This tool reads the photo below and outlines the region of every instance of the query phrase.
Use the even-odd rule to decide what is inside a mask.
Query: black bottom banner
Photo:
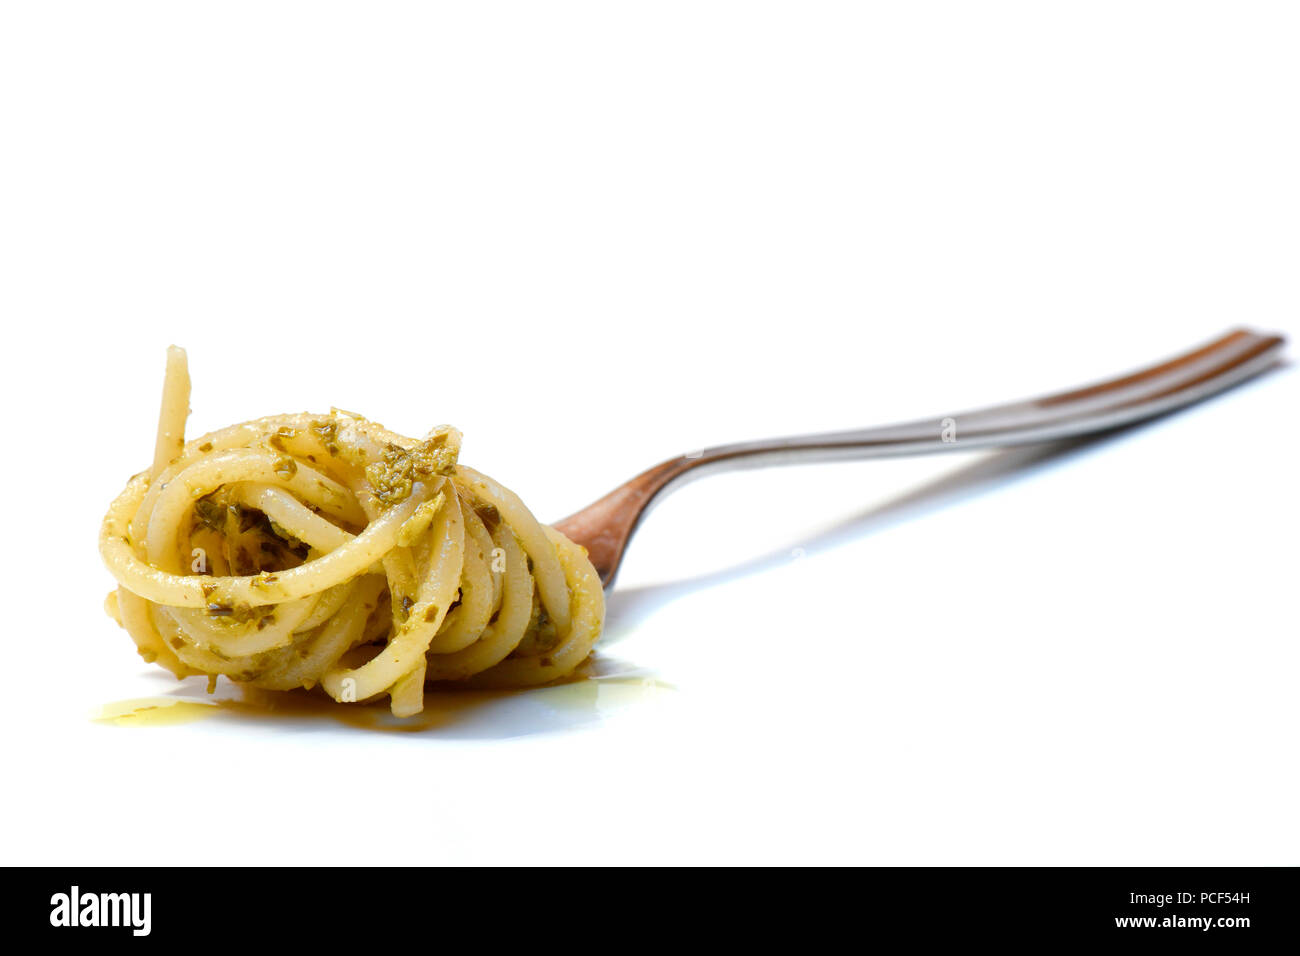
[[[9,925],[91,945],[113,937],[131,945],[203,943],[213,933],[231,943],[303,942],[306,936],[340,946],[392,945],[394,932],[440,935],[444,929],[487,930],[493,943],[503,945],[516,925],[525,938],[543,926],[564,934],[618,931],[624,938],[691,941],[795,933],[808,940],[837,939],[847,931],[860,941],[904,939],[914,942],[1158,943],[1232,948],[1289,947],[1300,937],[1300,870],[1288,868],[1214,869],[926,868],[795,871],[735,870],[719,878],[700,871],[596,876],[581,870],[552,874],[404,869],[46,869],[11,871],[13,889],[5,893]]]

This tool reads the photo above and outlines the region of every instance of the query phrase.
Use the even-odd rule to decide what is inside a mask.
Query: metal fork
[[[1113,429],[1157,416],[1212,396],[1275,365],[1285,338],[1238,328],[1205,345],[1157,365],[1093,385],[1043,397],[977,410],[943,415],[900,424],[716,446],[670,459],[641,473],[592,504],[554,525],[566,536],[585,547],[607,590],[612,585],[629,541],[652,504],[689,480],[720,471],[774,465],[857,459],[997,447],[1054,440]]]

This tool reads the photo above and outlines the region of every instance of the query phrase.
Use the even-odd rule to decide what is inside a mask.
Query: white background
[[[345,406],[411,434],[448,421],[465,430],[464,460],[510,485],[547,521],[569,513],[653,462],[705,444],[914,418],[1068,387],[1168,356],[1237,324],[1299,333],[1300,23],[1295,5],[1222,3],[750,3],[293,4],[7,3],[0,14],[0,311],[4,324],[3,860],[15,863],[472,863],[1295,864],[1299,850],[1296,371],[1287,367],[1195,409],[1063,456],[1030,451],[798,468],[709,478],[666,500],[639,532],[610,603],[602,682],[430,705],[437,718],[410,734],[363,729],[320,712],[236,712],[177,726],[129,728],[90,720],[104,704],[149,695],[203,696],[144,665],[100,607],[111,582],[94,549],[100,515],[128,477],[149,462],[166,345],[187,346],[195,385],[190,434],[271,412]]]

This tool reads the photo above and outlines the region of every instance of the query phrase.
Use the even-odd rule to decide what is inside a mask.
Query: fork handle
[[[585,547],[607,587],[612,581],[627,541],[652,502],[669,489],[711,472],[771,465],[857,459],[975,449],[1055,440],[1113,429],[1163,414],[1209,397],[1272,366],[1285,339],[1279,336],[1237,328],[1212,342],[1157,365],[1106,381],[1053,395],[977,410],[943,415],[895,425],[746,442],[708,448],[666,461],[644,472],[585,509],[557,523],[555,527]]]

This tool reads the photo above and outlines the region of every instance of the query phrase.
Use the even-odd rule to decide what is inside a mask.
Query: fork
[[[890,425],[722,445],[684,454],[650,468],[554,526],[586,550],[606,589],[611,588],[629,541],[652,506],[671,490],[708,473],[773,465],[861,459],[997,447],[1048,441],[1111,430],[1164,414],[1210,397],[1277,364],[1284,337],[1240,328],[1164,362],[1107,381],[1043,397]]]

